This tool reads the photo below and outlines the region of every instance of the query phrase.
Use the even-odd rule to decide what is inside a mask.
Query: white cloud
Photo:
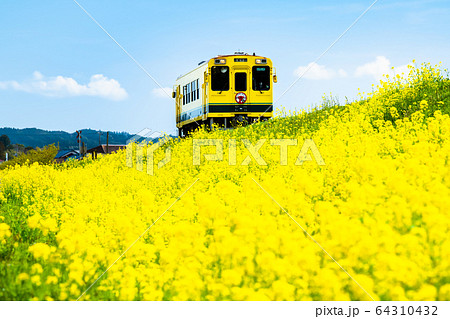
[[[172,96],[172,88],[164,87],[166,88],[154,88],[152,91],[153,94],[158,97],[163,98],[171,98]]]
[[[40,94],[46,96],[58,97],[77,96],[96,96],[113,100],[124,100],[128,95],[125,89],[121,87],[119,82],[115,79],[111,79],[101,74],[92,75],[88,84],[80,84],[75,80],[73,78],[61,76],[51,77],[46,77],[39,72],[35,71],[31,80],[24,81],[20,83],[16,81],[8,81],[0,82],[0,89],[4,90],[9,89],[31,93]]]
[[[293,73],[297,76],[303,76],[303,78],[314,80],[326,80],[331,79],[337,76],[342,77],[346,77],[347,73],[343,69],[339,69],[337,72],[333,69],[327,68],[323,65],[320,65],[314,62],[310,62],[307,66],[301,66],[297,68]]]
[[[363,65],[356,68],[355,75],[357,77],[367,76],[371,76],[377,79],[381,79],[383,75],[390,74],[388,75],[400,74],[405,73],[403,74],[408,74],[408,65],[403,65],[396,67],[392,68],[391,61],[384,56],[377,56],[375,61],[367,63]]]
[[[33,72],[33,76],[35,80],[42,80],[44,78],[42,74],[38,71],[34,71],[36,72]]]
[[[345,70],[341,69],[338,70],[338,75],[341,77],[347,77],[347,72]]]

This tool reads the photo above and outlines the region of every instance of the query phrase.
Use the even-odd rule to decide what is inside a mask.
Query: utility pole
[[[106,147],[106,154],[109,154],[109,131],[107,131]]]
[[[76,131],[77,135],[77,141],[79,149],[79,153],[81,157],[82,155],[82,150],[81,139],[81,135],[82,131],[80,130],[81,131]]]
[[[99,145],[101,145],[101,138],[102,132],[100,131],[98,132],[99,136]]]

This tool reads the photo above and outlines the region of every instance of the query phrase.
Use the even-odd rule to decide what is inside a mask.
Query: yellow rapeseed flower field
[[[142,171],[126,165],[125,151],[98,159],[47,165],[34,164],[10,167],[0,172],[0,300],[76,300],[150,225],[155,224],[82,296],[81,300],[372,300],[450,300],[450,154],[449,81],[439,68],[426,65],[410,69],[410,74],[382,81],[371,93],[361,96],[361,100],[342,107],[327,99],[322,106],[307,112],[281,113],[276,119],[233,130],[198,130],[191,138],[170,140],[155,152],[155,163],[164,157],[166,148],[170,146],[171,160],[152,175],[146,174],[145,163]],[[203,154],[215,154],[216,146],[201,146],[200,165],[194,165],[193,139],[215,139],[223,142],[223,149],[215,160],[207,160]],[[288,147],[287,162],[280,162],[281,146],[270,144],[281,139],[295,140],[297,144]],[[307,152],[297,161],[306,140],[313,140],[325,165],[318,165],[318,152]],[[352,279],[301,229],[299,224],[350,274]],[[263,162],[255,160],[248,150],[248,145],[260,145],[259,153]]]

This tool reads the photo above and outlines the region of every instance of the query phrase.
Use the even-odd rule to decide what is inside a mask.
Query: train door
[[[234,66],[232,72],[233,82],[233,86],[235,103],[235,112],[246,112],[248,103],[250,103],[250,94],[249,94],[251,86],[250,79],[250,71],[248,67],[242,66]]]

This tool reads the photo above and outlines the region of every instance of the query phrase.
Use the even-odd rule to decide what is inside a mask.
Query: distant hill
[[[60,149],[74,148],[78,147],[76,137],[76,133],[70,133],[63,131],[50,131],[34,128],[19,129],[13,128],[0,128],[0,135],[6,134],[10,139],[12,144],[23,144],[24,146],[41,147],[51,144],[59,145]],[[89,148],[99,145],[99,131],[88,129],[82,129],[82,139]],[[109,144],[126,144],[126,141],[134,135],[125,132],[109,132]],[[106,144],[106,132],[102,132],[101,139],[101,144]]]

